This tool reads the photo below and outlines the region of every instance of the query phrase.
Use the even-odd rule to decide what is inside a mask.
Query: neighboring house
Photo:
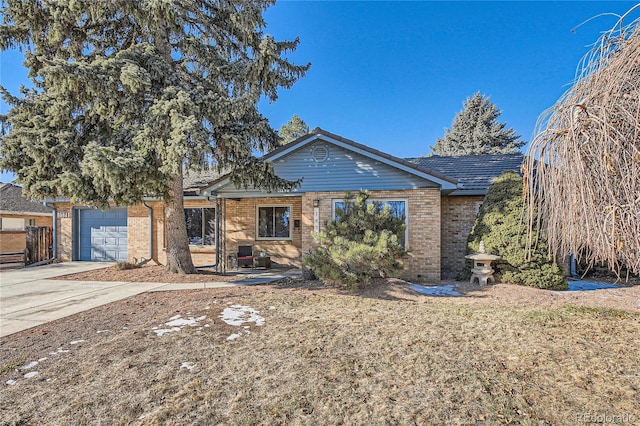
[[[22,196],[22,187],[8,183],[0,183],[0,253],[12,253],[23,252],[26,246],[26,235],[25,228],[28,226],[46,226],[51,227],[53,222],[52,217],[52,209],[39,202],[32,201]]]
[[[288,180],[304,179],[300,187],[288,192],[266,193],[257,189],[238,189],[231,183],[228,175],[188,175],[185,180],[185,214],[192,256],[196,265],[217,265],[225,269],[239,246],[251,245],[255,253],[265,252],[277,263],[300,266],[303,255],[313,249],[312,231],[323,231],[325,222],[333,218],[336,203],[342,202],[345,191],[370,190],[371,199],[390,204],[396,214],[404,217],[407,227],[405,241],[410,253],[405,262],[405,279],[434,281],[453,274],[464,261],[464,247],[467,236],[490,181],[506,170],[518,170],[523,156],[486,156],[491,166],[485,169],[468,157],[401,159],[316,128],[311,133],[277,149],[262,158],[271,163],[277,175]],[[62,202],[56,203],[58,215],[58,255],[63,260],[117,260],[138,261],[148,258],[165,264],[164,203],[149,199],[142,205],[125,208],[115,207],[104,211]]]

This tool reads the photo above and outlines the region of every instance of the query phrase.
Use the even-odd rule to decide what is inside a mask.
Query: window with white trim
[[[405,223],[405,234],[400,236],[399,237],[399,241],[406,249],[408,238],[408,227],[407,200],[383,199],[369,199],[366,203],[371,203],[375,202],[381,204],[383,208],[388,205],[389,206],[394,217],[402,219]],[[333,211],[333,219],[336,220],[336,208],[344,209],[345,205],[344,200],[332,200],[333,205],[332,213]]]
[[[284,240],[291,239],[291,207],[281,205],[257,206],[257,239],[278,240]]]
[[[185,208],[184,211],[188,237],[190,245],[215,245],[215,208]]]

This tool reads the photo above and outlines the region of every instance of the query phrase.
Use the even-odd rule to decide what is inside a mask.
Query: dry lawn
[[[164,293],[147,293],[0,339],[0,425],[103,424],[185,425],[236,424],[498,424],[551,425],[574,424],[591,418],[632,423],[640,423],[640,313],[551,297],[552,303],[510,303],[494,294],[520,289],[513,286],[495,286],[485,294],[471,294],[462,298],[441,298],[416,295],[405,286],[394,282],[361,293],[344,293],[313,283],[289,281],[273,285]],[[224,323],[219,315],[235,304],[254,308],[264,320],[264,326],[251,322],[236,326]],[[159,336],[156,328],[171,329],[166,323],[178,315],[200,321]]]

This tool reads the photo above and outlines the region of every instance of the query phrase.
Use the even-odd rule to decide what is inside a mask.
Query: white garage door
[[[127,261],[127,211],[125,207],[120,209],[114,209],[102,210],[92,209],[80,210],[79,221],[80,221],[79,230],[80,235],[79,244],[79,256],[80,260],[94,261]]]

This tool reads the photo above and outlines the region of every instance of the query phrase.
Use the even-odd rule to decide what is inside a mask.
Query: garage
[[[77,216],[79,224],[78,225],[79,234],[78,245],[78,259],[88,261],[127,261],[127,208],[113,208],[108,210],[90,209],[80,209]]]

